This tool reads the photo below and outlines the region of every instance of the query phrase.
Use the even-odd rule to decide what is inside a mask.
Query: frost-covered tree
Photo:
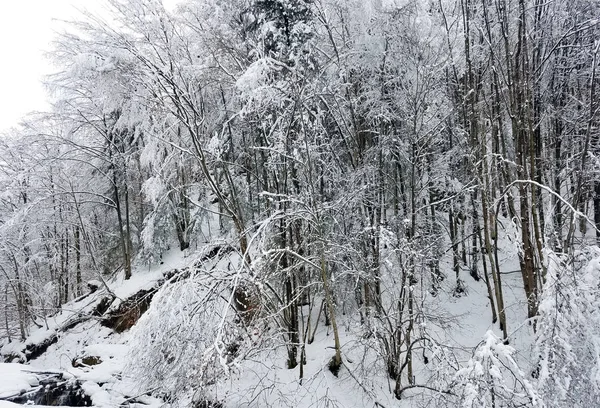
[[[551,252],[547,254],[548,272],[542,293],[539,316],[537,322],[536,352],[538,356],[538,362],[532,373],[537,388],[549,407],[595,406],[600,402],[598,391],[599,387],[597,377],[600,367],[600,359],[598,355],[599,339],[598,305],[600,301],[600,252],[596,246],[586,251],[576,253],[570,263],[566,257]]]
[[[126,372],[134,378],[142,393],[149,392],[157,394],[175,406],[189,406],[195,403],[217,404],[222,396],[215,394],[220,382],[228,378],[252,349],[256,340],[242,324],[237,316],[234,293],[231,289],[232,282],[241,276],[221,269],[228,261],[225,253],[198,269],[190,269],[182,277],[177,277],[166,283],[154,297],[150,309],[141,318],[133,331],[132,352]]]
[[[578,223],[600,200],[586,185],[597,178],[593,168],[598,150],[597,3],[583,1],[493,0],[375,1],[301,0],[186,0],[171,12],[158,0],[109,0],[106,19],[88,14],[57,39],[52,55],[59,71],[48,80],[55,102],[50,114],[34,117],[13,136],[0,141],[0,288],[4,289],[5,331],[26,336],[29,323],[42,325],[49,309],[82,294],[82,283],[92,275],[106,276],[122,269],[128,278],[137,265],[158,262],[168,249],[185,251],[182,257],[216,241],[234,252],[225,267],[167,283],[135,334],[133,370],[151,370],[159,381],[142,384],[176,400],[179,391],[209,399],[210,390],[245,353],[226,352],[233,343],[244,345],[247,325],[259,325],[272,335],[270,346],[282,349],[281,361],[302,382],[315,334],[323,324],[333,333],[330,371],[357,377],[349,354],[360,348],[374,369],[387,373],[390,393],[399,398],[425,388],[449,406],[538,405],[535,386],[547,404],[594,404],[596,392],[582,397],[580,385],[593,389],[595,329],[575,325],[578,320],[595,321],[595,267],[584,267],[575,247],[590,238]],[[441,346],[433,339],[452,324],[444,320],[451,303],[464,301],[473,285],[487,295],[492,323],[502,330],[502,340],[489,333],[462,369],[463,353]],[[535,382],[519,371],[509,342],[512,313],[506,313],[504,293],[521,293],[537,337],[539,360]],[[506,273],[504,259],[514,254],[522,280],[516,284]],[[505,231],[517,231],[507,255]],[[344,344],[343,327],[358,341]],[[542,251],[546,246],[569,254],[565,257]],[[437,371],[425,366],[434,354]]]
[[[471,359],[457,371],[447,391],[449,398],[442,406],[458,406],[466,408],[485,407],[540,407],[553,406],[545,402],[538,393],[528,375],[520,369],[515,360],[515,351],[511,346],[505,345],[501,339],[492,332],[488,330],[483,341],[477,346]]]

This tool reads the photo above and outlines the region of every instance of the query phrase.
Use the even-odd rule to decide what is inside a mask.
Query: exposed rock
[[[58,334],[54,333],[40,343],[30,344],[27,345],[24,353],[26,357],[27,361],[35,359],[42,355],[51,345],[57,343],[58,339]]]
[[[97,306],[93,309],[92,315],[98,317],[104,315],[109,308],[110,306],[113,302],[115,298],[114,296],[104,296],[100,301]]]
[[[91,294],[97,291],[102,285],[102,284],[100,281],[96,280],[91,280],[87,282],[87,286]]]
[[[73,407],[92,406],[91,398],[82,390],[80,381],[65,379],[62,373],[46,372],[33,372],[33,374],[38,377],[39,384],[31,389],[12,396],[5,397],[0,400],[3,400],[19,404],[31,404],[49,406],[68,406]]]
[[[224,406],[221,402],[217,401],[208,400],[204,400],[198,401],[193,404],[193,408],[223,408]]]
[[[121,303],[116,310],[108,312],[102,321],[101,324],[106,327],[112,328],[115,332],[120,333],[129,329],[136,323],[143,313],[147,311],[150,305],[153,296],[158,290],[158,286],[147,290],[141,290]]]
[[[233,251],[233,247],[229,246],[221,245],[216,245],[213,247],[199,259],[194,262],[193,267],[197,269],[201,267],[206,262],[216,257],[220,254],[225,254]]]
[[[26,361],[26,356],[23,354],[10,353],[5,355],[4,356],[4,362],[7,363],[25,363]]]
[[[72,361],[72,366],[76,368],[94,366],[102,363],[102,359],[98,356],[84,356],[86,357],[77,358]]]

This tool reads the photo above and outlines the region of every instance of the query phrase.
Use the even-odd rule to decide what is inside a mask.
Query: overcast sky
[[[67,20],[75,18],[79,15],[78,9],[98,10],[102,8],[102,0],[3,0],[0,6],[0,131],[18,124],[20,118],[30,111],[47,109],[46,94],[40,82],[43,76],[51,72],[53,68],[43,56],[44,51],[48,50],[54,32],[62,30],[59,20]],[[168,0],[164,2],[171,8],[178,0]]]
[[[40,81],[43,76],[51,72],[51,68],[48,62],[43,58],[43,52],[48,49],[54,30],[60,29],[60,24],[52,19],[68,19],[74,17],[77,13],[76,7],[81,7],[86,4],[95,3],[93,0],[9,0],[1,2],[0,11],[0,130],[16,125],[21,117],[31,110],[41,110],[46,108],[46,95]]]

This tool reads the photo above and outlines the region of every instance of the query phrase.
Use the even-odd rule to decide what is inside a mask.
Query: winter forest
[[[47,60],[57,68],[45,83],[54,104],[48,112],[33,113],[0,138],[0,362],[0,407],[18,404],[112,407],[435,407],[600,407],[600,55],[600,2],[593,0],[186,0],[170,11],[158,0],[108,0],[105,15],[84,12],[55,38]]]

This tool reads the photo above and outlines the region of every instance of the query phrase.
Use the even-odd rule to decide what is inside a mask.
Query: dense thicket
[[[121,270],[128,279],[137,266],[155,262],[173,245],[185,252],[222,237],[241,255],[230,290],[241,321],[266,318],[279,327],[289,369],[302,365],[314,322],[306,323],[302,305],[319,308],[335,334],[331,370],[337,372],[343,360],[336,319],[343,313],[355,314],[395,384],[397,398],[414,385],[413,348],[435,347],[424,323],[444,279],[453,279],[455,296],[464,296],[466,279],[484,280],[489,297],[491,316],[504,335],[499,339],[490,334],[476,356],[486,362],[506,358],[511,369],[509,326],[497,244],[502,231],[510,231],[517,248],[528,317],[550,316],[545,291],[574,293],[578,279],[563,282],[562,270],[575,262],[579,250],[600,238],[600,176],[597,171],[600,145],[597,60],[600,47],[600,3],[586,0],[433,0],[429,1],[245,0],[187,0],[171,13],[157,0],[110,0],[111,21],[88,15],[56,40],[52,56],[60,70],[47,81],[55,102],[52,112],[28,118],[22,127],[0,139],[0,276],[5,337],[25,337],[31,324],[42,325],[45,315],[81,293],[86,279],[105,279]],[[462,396],[474,406],[494,406],[494,401],[518,404],[537,400],[525,380],[517,391]],[[489,384],[489,376],[466,369],[457,372],[454,384]],[[539,333],[547,333],[552,324],[541,318]],[[550,355],[540,338],[540,358]],[[574,389],[558,381],[565,397]]]

